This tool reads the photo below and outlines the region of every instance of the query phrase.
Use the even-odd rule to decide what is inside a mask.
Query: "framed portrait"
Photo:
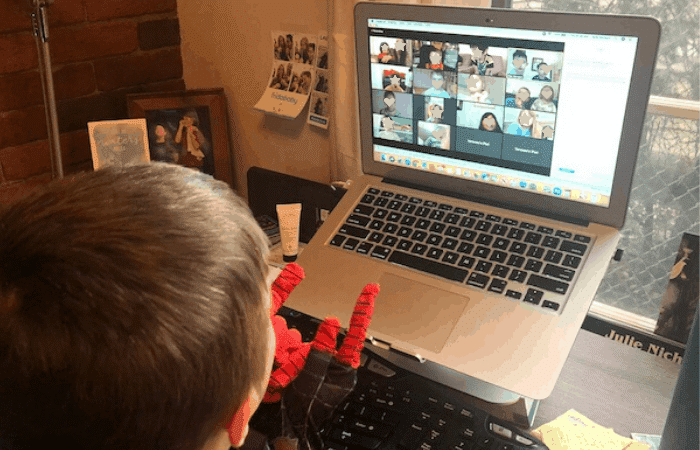
[[[88,131],[94,170],[109,166],[123,166],[150,161],[149,146],[147,132],[146,119],[127,119],[125,120],[117,120],[88,122]]]
[[[538,67],[541,62],[543,62],[543,58],[539,57],[534,57],[532,60],[532,65],[531,69],[536,72],[538,71]]]
[[[128,113],[130,118],[145,118],[147,123],[150,160],[168,162],[185,166],[204,172],[232,185],[232,175],[226,99],[223,88],[143,94],[134,94],[127,96]]]

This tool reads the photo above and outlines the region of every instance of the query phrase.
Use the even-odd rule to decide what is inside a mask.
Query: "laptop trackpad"
[[[375,309],[370,327],[387,335],[433,352],[440,353],[470,298],[435,288],[389,273],[384,273],[379,279],[380,292],[375,301]]]

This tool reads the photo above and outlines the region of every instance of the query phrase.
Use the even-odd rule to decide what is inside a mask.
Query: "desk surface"
[[[680,368],[677,364],[581,329],[551,396],[540,402],[533,429],[563,414],[570,409],[576,410],[600,425],[613,429],[617,434],[627,437],[632,433],[661,434],[663,429]]]

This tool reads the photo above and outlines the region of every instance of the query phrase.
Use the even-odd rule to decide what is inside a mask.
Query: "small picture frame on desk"
[[[133,164],[149,162],[149,150],[146,121],[142,119],[127,119],[123,120],[113,120],[88,122],[88,131],[94,171],[109,166],[125,166]]]
[[[151,161],[164,161],[189,167],[211,175],[220,180],[232,185],[232,173],[226,96],[222,88],[142,94],[132,94],[127,97],[128,112],[130,118],[145,118],[147,122],[150,157]]]

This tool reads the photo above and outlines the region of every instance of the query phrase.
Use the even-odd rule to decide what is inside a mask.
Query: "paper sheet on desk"
[[[619,435],[609,428],[602,427],[576,411],[572,409],[553,421],[539,427],[533,433],[548,446],[550,450],[648,450],[648,445]]]

